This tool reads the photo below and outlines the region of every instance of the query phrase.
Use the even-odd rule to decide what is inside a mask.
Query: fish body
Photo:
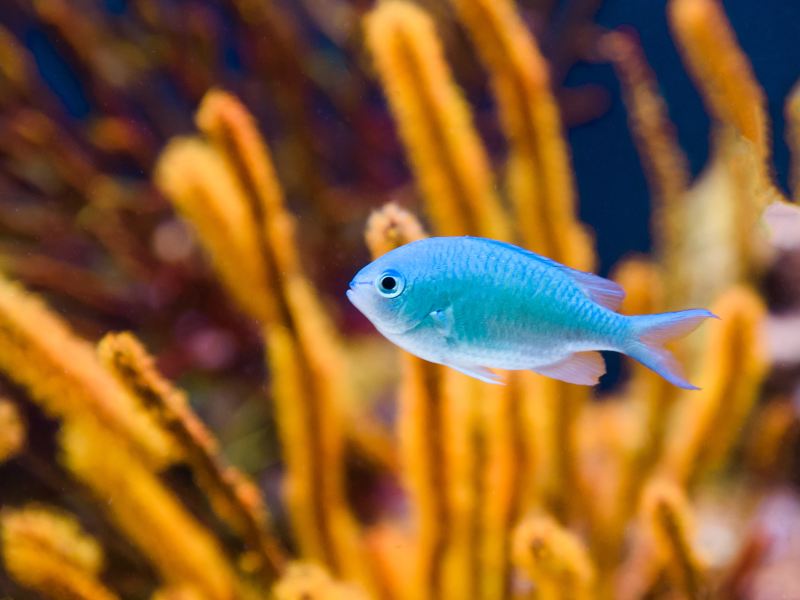
[[[491,369],[521,370],[528,369],[568,382],[591,385],[606,371],[600,350],[612,350],[630,355],[680,387],[694,389],[682,376],[677,364],[661,343],[689,332],[712,313],[702,309],[657,315],[627,316],[615,312],[625,293],[617,284],[601,277],[569,268],[554,261],[512,245],[489,239],[469,237],[438,237],[413,242],[384,255],[362,269],[351,282],[347,297],[390,341],[418,357],[453,368],[484,381],[500,382]]]

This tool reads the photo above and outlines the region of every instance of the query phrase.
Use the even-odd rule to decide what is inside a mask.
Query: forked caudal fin
[[[683,311],[631,317],[634,333],[632,342],[625,348],[625,353],[663,377],[671,383],[684,389],[693,390],[699,389],[684,378],[681,366],[669,350],[662,346],[665,342],[685,336],[699,326],[702,321],[708,318],[719,318],[706,309],[693,309]]]

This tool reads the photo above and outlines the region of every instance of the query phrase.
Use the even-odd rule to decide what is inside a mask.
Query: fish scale
[[[492,369],[530,370],[576,384],[594,385],[606,369],[598,351],[608,350],[626,353],[680,387],[695,389],[681,374],[679,365],[663,346],[664,341],[687,334],[712,314],[702,309],[652,315],[627,316],[614,312],[625,294],[617,284],[592,274],[578,271],[519,247],[494,240],[466,236],[429,238],[410,243],[388,253],[361,269],[349,285],[348,298],[391,342],[424,359],[448,366],[489,383],[501,382]]]

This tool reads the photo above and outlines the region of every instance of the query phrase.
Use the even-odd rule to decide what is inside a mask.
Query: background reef
[[[0,14],[0,597],[75,599],[243,599],[800,598],[800,495],[797,490],[800,230],[794,199],[800,192],[800,52],[795,45],[800,9],[790,3],[687,0],[647,3],[586,0],[297,1],[9,0]],[[609,274],[629,292],[622,310],[631,314],[706,305],[723,318],[674,348],[702,392],[683,393],[637,365],[616,359],[599,392],[519,372],[498,389],[403,354],[378,337],[342,296],[347,280],[370,258],[427,234],[469,234],[510,240],[578,268]]]

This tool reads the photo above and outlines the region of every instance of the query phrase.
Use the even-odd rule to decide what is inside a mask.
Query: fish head
[[[383,333],[397,335],[413,330],[431,311],[434,303],[424,266],[418,260],[407,260],[406,253],[399,252],[402,248],[386,254],[361,269],[350,282],[346,297]]]

